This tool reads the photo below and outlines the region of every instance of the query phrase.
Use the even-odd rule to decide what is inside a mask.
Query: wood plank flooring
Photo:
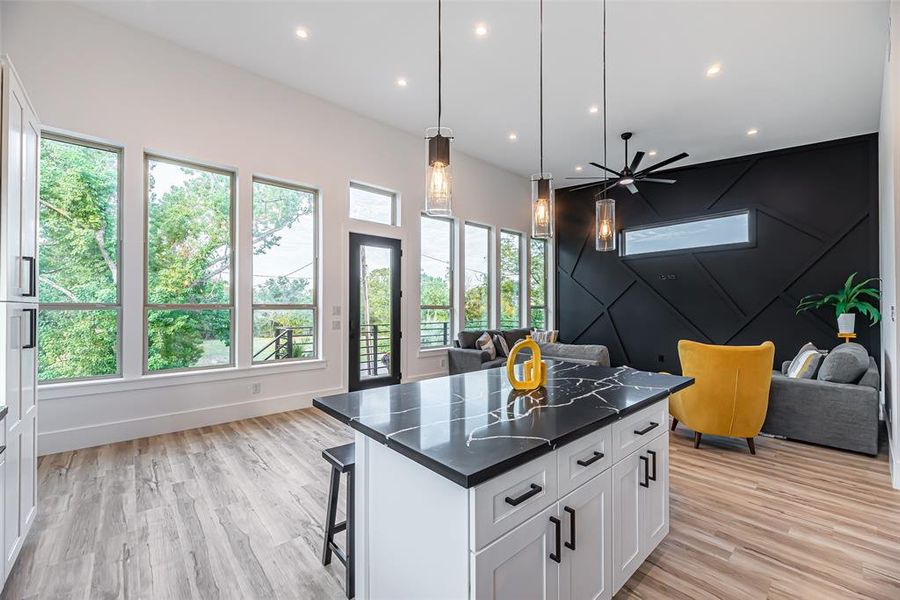
[[[250,598],[343,599],[343,567],[336,561],[326,569],[319,564],[328,470],[320,449],[350,440],[349,431],[315,409],[310,409],[44,457],[39,466],[40,502],[37,520],[2,596],[9,599],[52,598]],[[693,450],[689,432],[680,427],[671,440],[671,533],[616,598],[668,599],[900,598],[900,493],[890,489],[886,456],[877,459],[790,442],[758,437],[758,456],[750,456],[743,440],[705,439],[701,450]]]

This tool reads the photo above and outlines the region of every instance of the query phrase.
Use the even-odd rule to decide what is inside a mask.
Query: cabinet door
[[[556,553],[557,526],[550,518],[558,519],[556,504],[520,525],[474,556],[474,598],[478,600],[554,600],[558,598],[558,584],[559,572],[558,563],[549,557],[551,553]]]
[[[639,507],[642,554],[642,561],[650,554],[668,533],[669,529],[669,492],[668,469],[668,432],[640,450],[638,453],[647,457],[650,471],[649,487],[641,489]]]
[[[609,600],[612,595],[612,497],[612,473],[608,470],[574,491],[559,502],[559,512],[563,527],[563,558],[560,568],[560,600]]]
[[[613,549],[613,562],[612,573],[614,592],[618,591],[637,569],[643,560],[641,540],[640,518],[640,493],[646,490],[641,485],[644,481],[643,463],[640,459],[641,453],[635,452],[614,465],[612,471]]]

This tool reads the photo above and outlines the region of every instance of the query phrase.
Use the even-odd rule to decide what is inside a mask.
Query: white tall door
[[[559,502],[559,512],[563,527],[563,558],[560,568],[560,600],[609,600],[612,594],[612,473],[608,470],[571,493]]]
[[[612,467],[612,482],[613,526],[613,562],[612,571],[614,591],[619,590],[640,565],[643,559],[642,554],[640,515],[641,492],[645,491],[641,484],[644,483],[644,471],[640,452],[635,452]]]
[[[555,504],[484,549],[474,556],[474,597],[478,600],[555,600],[558,596],[558,583],[559,573],[558,564],[550,558],[550,554],[556,552],[556,526],[549,518],[559,518]]]
[[[668,434],[664,434],[643,448],[640,453],[648,458],[650,473],[649,487],[641,489],[639,507],[642,548],[642,562],[663,539],[669,532],[669,492],[668,469]]]
[[[37,195],[39,140],[39,124],[36,116],[17,77],[9,64],[3,62],[2,69],[2,155],[2,171],[0,177],[0,250],[3,274],[0,278],[0,301],[13,301],[36,302],[37,256]]]

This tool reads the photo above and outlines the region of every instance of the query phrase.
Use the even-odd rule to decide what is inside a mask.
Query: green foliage
[[[500,240],[500,319],[501,327],[516,327],[521,323],[520,307],[521,299],[520,286],[521,250],[520,252],[521,236],[502,232]]]
[[[532,239],[530,258],[531,263],[530,280],[530,302],[532,306],[537,308],[531,308],[529,325],[538,329],[544,329],[546,325],[546,245],[545,241]]]
[[[876,278],[870,278],[854,285],[853,280],[858,273],[853,273],[847,279],[843,287],[836,292],[825,295],[821,294],[808,295],[802,298],[798,306],[797,313],[807,310],[827,306],[834,306],[836,316],[856,311],[870,319],[870,327],[879,322],[881,316],[878,308],[865,298],[869,298],[876,301],[880,300],[880,292],[877,288],[871,287],[867,284],[880,279]]]
[[[43,310],[39,314],[40,343],[38,347],[39,380],[46,381],[73,378],[95,377],[115,374],[117,370],[116,347],[117,314],[115,310]]]

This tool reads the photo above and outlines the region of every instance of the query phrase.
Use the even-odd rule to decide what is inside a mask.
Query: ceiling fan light
[[[539,173],[531,176],[532,194],[531,212],[532,216],[532,237],[536,239],[549,239],[553,237],[555,206],[555,194],[552,183],[552,173]]]
[[[617,182],[621,186],[627,186],[632,184],[635,182],[634,178],[630,177],[623,177]]]

